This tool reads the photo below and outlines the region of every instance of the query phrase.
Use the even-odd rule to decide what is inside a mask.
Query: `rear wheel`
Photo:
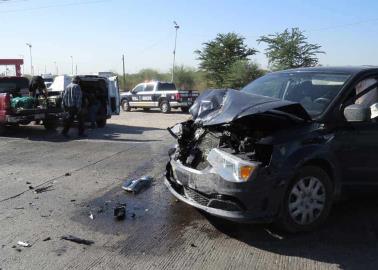
[[[53,131],[57,129],[57,125],[58,126],[56,121],[52,120],[44,120],[43,123],[43,125],[46,130]]]
[[[168,101],[165,100],[161,102],[160,105],[160,110],[164,113],[169,113],[171,110],[170,105]]]
[[[0,124],[0,136],[4,135],[6,130],[6,126],[2,124]]]
[[[106,125],[107,120],[105,119],[99,119],[101,120],[97,120],[96,123],[98,128],[104,128]]]
[[[185,113],[187,113],[189,111],[189,107],[181,107],[181,111]]]
[[[122,110],[125,111],[130,111],[131,109],[130,105],[129,104],[128,100],[123,100],[121,104]]]
[[[310,166],[305,166],[299,170],[297,175],[289,185],[283,201],[280,218],[280,223],[284,229],[290,232],[310,231],[321,225],[325,221],[329,214],[332,204],[332,184],[329,176],[324,170],[318,167]]]

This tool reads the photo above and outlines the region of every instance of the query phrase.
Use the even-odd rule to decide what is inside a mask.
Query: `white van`
[[[98,113],[97,119],[97,123],[98,127],[105,127],[107,118],[108,120],[113,115],[119,115],[120,111],[120,97],[117,76],[107,78],[94,75],[80,75],[80,85],[84,95],[86,94],[95,92],[98,99],[100,100],[101,106]],[[52,84],[48,89],[48,93],[49,97],[56,96],[60,96],[65,88],[71,83],[72,77],[65,75],[60,75],[62,76],[57,76]]]

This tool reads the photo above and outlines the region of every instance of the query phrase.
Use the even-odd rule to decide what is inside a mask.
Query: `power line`
[[[46,9],[59,7],[63,7],[77,5],[83,5],[100,3],[104,2],[108,2],[111,0],[94,0],[90,1],[78,2],[65,3],[53,5],[43,6],[28,8],[17,9],[11,10],[6,10],[0,11],[0,13],[10,13],[22,11],[30,11],[42,9]],[[3,1],[5,0],[1,0]],[[4,1],[3,3],[5,3]]]

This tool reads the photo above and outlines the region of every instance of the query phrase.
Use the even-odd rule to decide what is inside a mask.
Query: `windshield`
[[[242,91],[253,94],[277,98],[300,103],[311,116],[314,117],[322,113],[333,99],[339,92],[347,80],[351,76],[348,74],[341,74],[306,72],[296,72],[294,73],[273,73],[262,77],[252,82],[243,88]]]
[[[27,78],[0,78],[0,93],[5,93],[10,92],[19,91],[22,89],[28,89],[29,87],[29,82]]]

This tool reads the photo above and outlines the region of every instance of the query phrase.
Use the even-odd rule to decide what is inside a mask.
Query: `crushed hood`
[[[190,112],[196,122],[200,122],[203,126],[207,126],[225,124],[241,118],[247,116],[262,113],[270,113],[274,114],[285,115],[291,118],[303,121],[310,121],[311,118],[301,104],[295,102],[257,95],[250,94],[232,89],[215,89],[206,91],[198,97],[190,109]]]

